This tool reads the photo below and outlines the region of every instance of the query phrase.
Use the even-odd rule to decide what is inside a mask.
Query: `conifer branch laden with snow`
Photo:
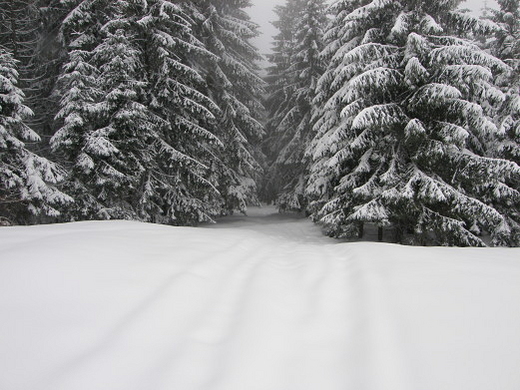
[[[27,223],[37,221],[34,217],[45,216],[56,217],[60,215],[60,208],[72,202],[71,198],[58,189],[57,184],[63,180],[64,172],[59,166],[36,154],[29,149],[28,144],[39,142],[40,138],[24,121],[33,113],[24,103],[24,94],[17,86],[18,73],[16,69],[16,62],[10,53],[0,49],[0,218],[11,223]]]
[[[495,78],[498,86],[503,93],[503,105],[496,111],[495,120],[498,130],[498,139],[494,139],[487,147],[493,156],[509,159],[520,165],[520,19],[520,0],[498,0],[499,9],[493,11],[492,20],[500,27],[488,41],[486,45],[492,53],[509,65],[510,69],[499,74]],[[516,227],[512,230],[517,236],[516,241],[520,241],[520,200],[518,196],[520,188],[520,181],[509,178],[505,182],[493,181],[482,188],[482,192],[487,196],[495,199],[496,207],[502,209],[507,218],[508,225]]]

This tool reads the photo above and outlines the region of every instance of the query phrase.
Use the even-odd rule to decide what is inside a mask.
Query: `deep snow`
[[[201,228],[178,228],[131,222],[86,222],[45,226],[0,228],[0,390],[193,390],[393,390],[520,390],[520,249],[487,249],[422,248],[372,243],[340,243],[325,237],[307,220],[273,214],[272,208],[257,210],[249,217],[231,217],[214,226]]]

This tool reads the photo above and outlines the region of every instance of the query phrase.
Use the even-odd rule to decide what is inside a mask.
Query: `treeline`
[[[266,150],[272,161],[267,174],[267,193],[276,200],[281,210],[305,211],[333,237],[362,237],[367,225],[379,227],[379,233],[392,232],[394,241],[419,244],[482,246],[487,235],[492,245],[520,245],[520,96],[520,17],[518,0],[498,0],[500,9],[489,13],[488,18],[479,19],[456,9],[462,1],[444,0],[338,0],[327,11],[323,0],[289,0],[277,8],[279,34],[276,38],[269,76],[268,116]]]
[[[250,3],[246,0],[208,0],[186,1],[158,0],[0,0],[0,216],[4,223],[15,224],[42,221],[47,216],[55,220],[105,219],[122,218],[183,225],[207,221],[258,202],[256,185],[262,172],[259,144],[264,128],[259,121],[263,108],[260,101],[265,83],[258,75],[257,61],[260,57],[249,41],[259,33],[244,10]]]
[[[501,8],[480,19],[458,9],[461,0],[340,0],[327,7],[324,0],[288,0],[276,8],[278,30],[265,83],[258,75],[258,53],[249,41],[259,33],[245,12],[249,0],[0,0],[0,216],[6,224],[33,223],[47,219],[60,221],[123,218],[182,225],[195,224],[257,204],[259,199],[276,202],[281,211],[305,211],[333,237],[363,237],[366,227],[377,228],[397,242],[426,245],[520,245],[520,23],[519,0],[497,0]]]

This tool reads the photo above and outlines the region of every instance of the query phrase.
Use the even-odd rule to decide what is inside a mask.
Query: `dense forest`
[[[250,41],[260,33],[247,14],[250,0],[0,0],[0,223],[6,225],[98,219],[127,219],[177,225],[197,225],[266,201],[275,202],[281,212],[304,212],[331,236],[342,238],[362,237],[368,226],[393,235],[395,242],[423,245],[520,246],[520,0],[498,0],[499,8],[479,19],[460,9],[461,0],[339,0],[328,6],[324,0],[288,0],[276,8],[278,34],[274,39],[267,76],[260,78],[259,53]]]

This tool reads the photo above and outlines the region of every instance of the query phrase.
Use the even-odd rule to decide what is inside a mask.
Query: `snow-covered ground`
[[[131,222],[85,222],[47,226],[0,228],[0,390],[75,390],[365,390],[520,390],[520,249],[478,249],[422,248],[372,243],[340,243],[322,236],[315,226],[303,219],[274,215],[271,208],[256,211],[249,217],[232,217],[215,226],[200,228],[178,228]]]

